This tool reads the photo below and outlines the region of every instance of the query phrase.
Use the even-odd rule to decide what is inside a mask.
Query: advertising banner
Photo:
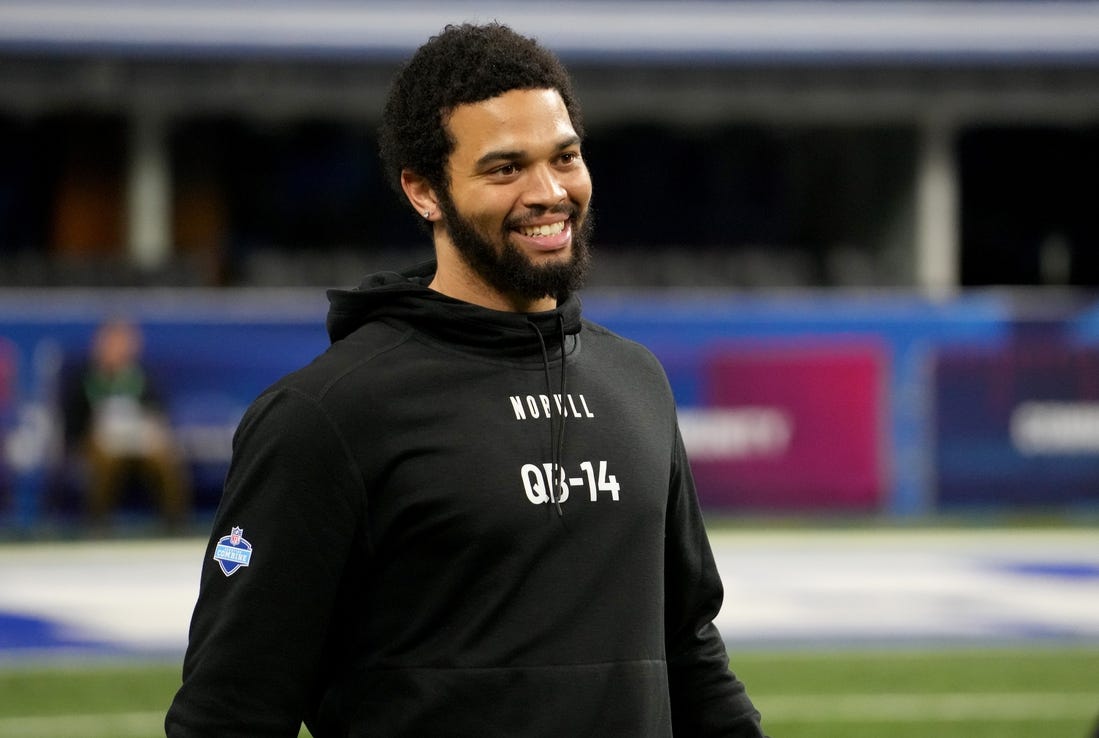
[[[825,342],[817,341],[722,348],[703,358],[701,406],[681,410],[681,423],[702,503],[709,508],[733,507],[773,510],[814,510],[865,511],[879,508],[887,487],[888,426],[885,397],[886,351],[875,342],[837,340]]]
[[[1015,342],[996,349],[941,349],[934,364],[935,419],[933,432],[937,479],[937,502],[940,509],[1007,504],[1047,505],[1073,503],[1099,502],[1099,350],[1072,346],[1062,342]]]

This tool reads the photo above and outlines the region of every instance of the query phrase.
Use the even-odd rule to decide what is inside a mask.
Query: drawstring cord
[[[566,377],[566,340],[563,317],[558,313],[557,318],[561,357],[561,370],[560,389],[561,403],[559,408],[560,420],[557,433],[557,462],[558,468],[562,462],[565,433],[566,414],[565,409],[565,404],[567,396]],[[563,469],[559,473],[564,476]]]
[[[565,419],[564,404],[566,393],[566,352],[564,318],[558,313],[557,320],[561,351],[560,403],[558,411],[559,421],[555,422],[555,417],[552,411],[554,394],[550,374],[550,361],[545,339],[535,323],[528,318],[528,323],[538,337],[543,359],[543,367],[547,393],[551,399],[550,423],[551,445],[551,474],[553,478],[549,482],[549,496],[554,505],[559,517],[563,517],[563,510],[557,493],[562,476],[562,462],[565,428]]]

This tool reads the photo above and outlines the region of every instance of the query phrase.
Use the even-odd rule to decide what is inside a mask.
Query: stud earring
[[[423,214],[424,218],[430,218],[432,214],[433,211],[429,210],[425,210]]]

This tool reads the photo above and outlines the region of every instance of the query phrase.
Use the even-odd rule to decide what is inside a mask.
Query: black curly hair
[[[440,34],[429,39],[398,72],[390,90],[379,129],[379,149],[386,176],[398,195],[403,197],[400,181],[402,169],[409,169],[425,179],[432,187],[442,192],[448,192],[447,162],[455,144],[445,126],[449,114],[459,105],[484,101],[516,89],[555,89],[561,95],[577,135],[583,136],[580,108],[572,90],[570,76],[558,58],[531,38],[520,35],[507,26],[496,22],[484,25],[447,25]]]

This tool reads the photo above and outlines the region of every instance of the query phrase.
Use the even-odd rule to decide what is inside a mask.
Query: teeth
[[[565,225],[564,221],[532,227],[525,227],[520,229],[521,233],[529,237],[549,236],[561,233],[564,229]]]

